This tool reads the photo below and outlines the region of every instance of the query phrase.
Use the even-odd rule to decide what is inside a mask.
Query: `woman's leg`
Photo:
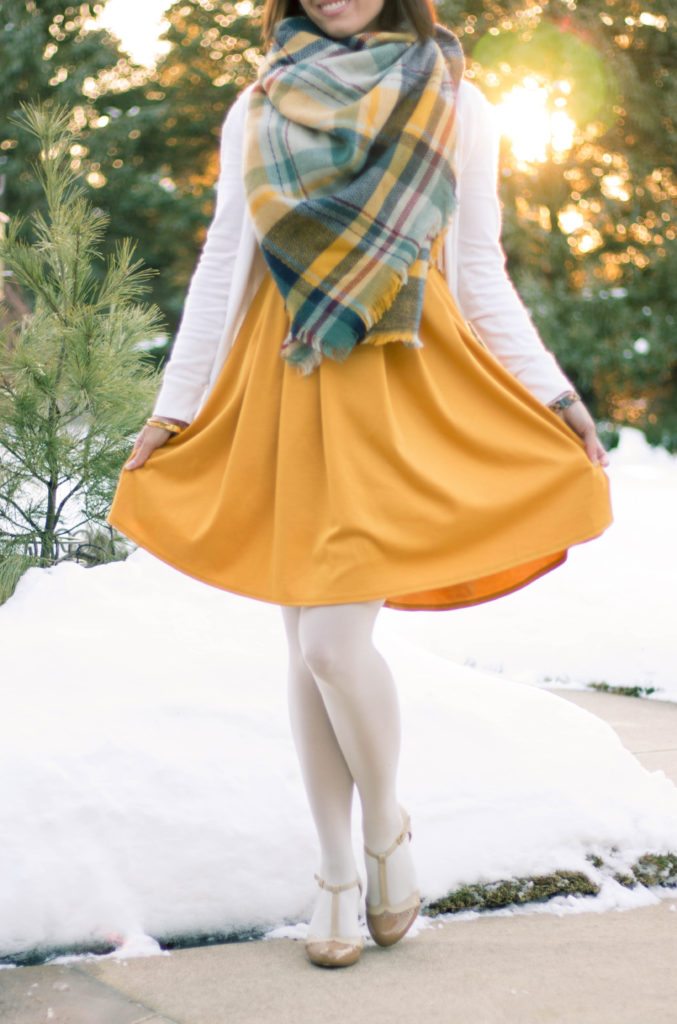
[[[303,661],[314,677],[330,723],[348,769],[357,786],[361,800],[364,841],[371,850],[380,851],[387,849],[402,829],[402,817],[396,793],[397,769],[400,750],[400,712],[396,686],[388,664],[372,642],[373,625],[384,599],[374,601],[300,608],[298,639]],[[415,872],[408,843],[401,843],[387,860],[390,901],[397,903],[407,898],[416,886]],[[366,856],[370,906],[380,902],[377,861]]]
[[[321,859],[318,873],[330,884],[343,884],[359,875],[353,852],[351,833],[351,817],[354,782],[336,737],[316,682],[303,658],[299,641],[299,623],[301,608],[292,606],[281,606],[288,642],[288,704],[292,734],[311,811],[319,838]],[[360,903],[359,891],[356,887],[340,894],[339,933],[345,937],[359,934],[358,916]],[[329,937],[331,917],[331,893],[319,888],[316,905],[309,926],[309,935]]]
[[[281,606],[287,634],[289,653],[288,682],[288,703],[292,733],[312,814],[318,834],[321,852],[320,873],[332,883],[337,879],[345,881],[356,868],[351,838],[351,817],[354,781],[337,740],[316,682],[302,655],[299,642],[299,623],[301,607]]]

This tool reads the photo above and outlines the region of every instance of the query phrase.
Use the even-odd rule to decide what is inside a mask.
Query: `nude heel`
[[[352,965],[359,959],[364,943],[363,936],[345,937],[337,935],[338,927],[338,909],[339,893],[357,885],[361,896],[363,890],[362,883],[358,877],[351,882],[340,885],[330,885],[316,873],[315,878],[321,887],[330,891],[332,895],[330,937],[326,938],[316,938],[310,937],[306,939],[305,947],[308,958],[311,962],[319,966],[336,967]]]
[[[376,943],[382,946],[391,946],[401,939],[409,929],[418,915],[422,903],[420,891],[416,889],[408,898],[393,906],[389,901],[386,871],[386,859],[408,835],[410,841],[412,835],[410,818],[406,810],[400,804],[405,826],[387,850],[381,853],[374,852],[364,846],[365,852],[377,860],[379,867],[379,885],[381,901],[377,906],[371,907],[366,903],[366,918],[369,931]]]

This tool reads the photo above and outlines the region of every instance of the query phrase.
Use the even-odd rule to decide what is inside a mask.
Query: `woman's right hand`
[[[140,468],[155,449],[162,446],[174,433],[159,426],[153,426],[146,424],[138,434],[133,446],[131,458],[124,464],[124,469],[135,469]],[[189,425],[185,421],[163,417],[170,422],[175,423],[185,428]]]

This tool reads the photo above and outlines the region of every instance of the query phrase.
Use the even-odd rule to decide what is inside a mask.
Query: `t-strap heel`
[[[310,936],[306,939],[305,947],[308,958],[311,962],[320,966],[337,967],[352,965],[359,959],[364,943],[363,936],[344,937],[337,934],[338,928],[339,893],[357,885],[361,896],[363,889],[361,880],[357,878],[351,882],[339,885],[330,885],[315,872],[314,876],[321,888],[328,890],[332,893],[330,938],[315,938]]]
[[[380,853],[375,852],[364,846],[365,852],[376,859],[379,865],[378,874],[379,879],[380,903],[374,907],[366,903],[366,918],[369,931],[376,943],[382,946],[392,946],[405,935],[417,917],[422,903],[420,891],[416,889],[411,895],[396,905],[390,905],[386,872],[386,859],[407,837],[411,840],[412,835],[410,818],[406,810],[400,805],[404,820],[404,827],[387,850]]]

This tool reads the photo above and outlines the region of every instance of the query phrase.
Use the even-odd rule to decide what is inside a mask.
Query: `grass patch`
[[[583,896],[598,895],[601,886],[584,872],[563,870],[539,876],[520,877],[461,886],[439,899],[426,904],[421,911],[422,915],[431,917],[470,910],[491,910],[534,902],[545,902],[557,896],[566,895]],[[649,853],[642,855],[626,872],[614,870],[597,854],[589,854],[586,859],[599,871],[605,871],[621,885],[632,888],[639,884],[649,887],[654,886],[677,887],[677,853],[658,854]]]
[[[603,681],[592,681],[587,684],[588,688],[602,692],[632,697],[646,697],[654,693],[658,692],[659,688],[651,686],[640,686],[642,685],[626,686],[613,685]]]
[[[672,853],[662,854],[654,854],[648,853],[641,856],[632,868],[637,883],[647,886],[659,885],[669,887],[677,886],[677,854]]]
[[[483,910],[496,909],[514,904],[523,904],[531,902],[543,902],[559,895],[596,895],[600,890],[599,886],[582,872],[561,871],[546,875],[514,878],[462,886],[443,897],[426,905],[421,912],[424,916],[434,917],[443,914],[471,910]]]

